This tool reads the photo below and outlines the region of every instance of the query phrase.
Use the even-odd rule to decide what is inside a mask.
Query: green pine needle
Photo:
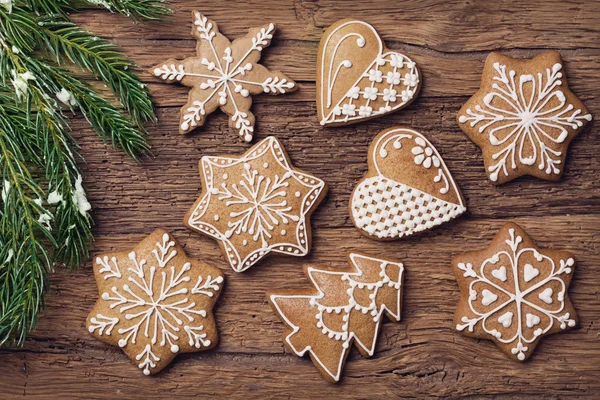
[[[105,140],[135,159],[149,152],[144,122],[156,120],[148,89],[134,74],[135,66],[110,43],[91,34],[69,20],[69,13],[87,5],[98,5],[128,16],[134,21],[160,19],[171,11],[159,0],[91,0],[75,2],[67,0],[25,0],[14,2],[12,9],[0,4],[0,214],[0,345],[11,342],[22,344],[30,331],[35,328],[37,314],[43,307],[48,274],[57,262],[73,268],[86,260],[92,236],[91,229],[93,224],[80,170],[77,163],[81,158],[76,150],[77,145],[71,135],[67,111],[81,112],[93,129]],[[67,62],[72,63],[101,80],[112,90],[121,107],[108,100],[62,65]]]
[[[117,12],[130,18],[135,21],[150,20],[161,20],[166,16],[171,14],[171,10],[165,6],[165,2],[161,0],[85,0],[85,3],[96,6],[103,7],[113,12]]]

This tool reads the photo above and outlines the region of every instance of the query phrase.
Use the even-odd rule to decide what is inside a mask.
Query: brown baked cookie
[[[411,129],[399,128],[390,128],[378,134],[371,143],[368,153],[368,171],[355,188],[350,201],[350,215],[355,226],[367,237],[377,240],[393,240],[432,228],[459,216],[466,211],[465,202],[459,189],[440,155],[430,142],[421,134]]]
[[[275,137],[268,137],[252,147],[243,156],[203,157],[200,161],[202,184],[202,194],[184,217],[185,225],[218,241],[223,253],[236,273],[244,271],[272,252],[296,256],[304,256],[308,254],[311,244],[310,216],[326,195],[327,185],[321,179],[293,167],[283,146]]]
[[[204,124],[206,117],[220,107],[223,112],[229,115],[229,126],[237,131],[243,141],[250,142],[253,138],[255,118],[251,112],[252,96],[260,93],[281,94],[296,91],[297,85],[281,72],[271,72],[259,63],[262,50],[270,45],[276,26],[272,23],[262,27],[251,28],[246,36],[231,42],[219,32],[217,24],[197,11],[192,11],[194,22],[191,34],[197,38],[197,56],[187,58],[182,61],[170,59],[150,69],[150,73],[163,79],[168,83],[178,82],[191,88],[187,104],[181,110],[180,133],[185,134]]]
[[[113,252],[100,255],[95,259],[94,272],[100,296],[87,318],[86,327],[94,337],[106,343],[121,347],[127,356],[147,375],[156,373],[166,367],[177,354],[207,350],[216,346],[218,339],[216,326],[212,313],[212,309],[221,291],[224,279],[220,270],[202,262],[188,258],[182,249],[166,231],[159,229],[148,236],[131,251]]]
[[[408,106],[415,98],[420,88],[421,78],[415,62],[403,54],[387,49],[378,34],[372,26],[362,21],[348,19],[336,22],[326,30],[321,40],[317,61],[317,105],[318,115],[321,125],[338,126],[362,121],[380,116]]]
[[[559,180],[562,174],[569,143],[592,118],[582,102],[570,91],[563,69],[563,63],[559,53],[555,51],[549,51],[529,60],[518,60],[496,53],[491,53],[486,60],[479,91],[464,104],[457,116],[459,126],[482,150],[486,172],[493,183],[502,184],[525,174],[548,180]]]
[[[394,321],[401,321],[402,284],[404,268],[402,264],[358,253],[348,253],[348,260],[351,268],[343,270],[321,266],[304,266],[304,271],[314,288],[303,290],[273,291],[266,292],[272,308],[286,325],[284,340],[286,348],[298,356],[304,356],[308,351],[314,364],[325,378],[333,383],[339,381],[344,364],[353,343],[357,346],[363,356],[368,357],[373,356],[379,330],[384,314]]]
[[[514,360],[523,361],[529,357],[543,336],[575,326],[577,322],[576,312],[567,294],[567,290],[574,271],[574,256],[568,252],[538,248],[521,227],[513,223],[508,223],[500,231],[487,249],[460,254],[452,258],[452,266],[461,291],[461,298],[454,319],[456,329],[467,336],[494,341],[498,347]]]

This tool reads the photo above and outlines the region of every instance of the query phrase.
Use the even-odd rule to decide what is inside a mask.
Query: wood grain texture
[[[271,70],[280,70],[301,84],[298,92],[287,96],[256,96],[257,141],[272,134],[281,139],[295,165],[326,180],[331,191],[313,217],[313,252],[304,259],[274,256],[240,275],[229,269],[216,243],[185,228],[180,220],[199,194],[198,159],[203,155],[241,154],[250,146],[240,142],[221,112],[211,115],[202,131],[183,137],[177,133],[179,109],[187,97],[187,88],[163,84],[142,73],[156,98],[159,125],[149,127],[154,156],[139,165],[102,143],[80,118],[74,118],[75,133],[87,162],[83,167],[96,222],[93,253],[130,248],[158,226],[171,232],[191,256],[225,269],[226,287],[215,311],[221,342],[212,352],[182,355],[156,377],[144,377],[120,350],[95,340],[85,331],[85,317],[98,296],[90,263],[72,274],[59,267],[50,277],[51,288],[37,330],[22,348],[0,350],[0,392],[4,397],[73,398],[225,397],[232,398],[490,398],[600,398],[600,182],[599,143],[594,121],[572,142],[563,179],[556,183],[524,178],[496,188],[486,178],[480,153],[455,124],[456,111],[479,86],[480,72],[488,52],[495,49],[514,57],[531,57],[548,48],[561,51],[571,87],[597,119],[600,114],[600,23],[600,1],[455,1],[429,0],[421,2],[247,1],[232,6],[220,1],[191,2],[180,0],[172,2],[176,12],[169,23],[133,25],[124,17],[89,10],[73,17],[97,34],[114,40],[143,69],[169,57],[181,58],[193,54],[195,43],[189,35],[190,11],[197,8],[218,22],[223,33],[232,39],[245,33],[247,28],[272,20],[280,24],[274,42],[265,53],[264,62]],[[452,330],[452,316],[460,294],[450,267],[451,255],[485,247],[506,221],[517,221],[540,246],[573,251],[576,256],[575,276],[569,292],[581,320],[577,329],[544,338],[529,361],[520,365],[508,359],[491,342],[469,339]],[[310,361],[285,353],[281,336],[284,328],[266,302],[266,288],[307,288],[300,264],[311,263],[345,266],[345,251],[356,250],[404,261],[406,269],[402,322],[383,324],[375,355],[368,360],[353,349],[340,384],[332,385],[323,380]],[[363,237],[350,222],[347,207],[351,191],[365,171],[368,143],[379,131],[392,126],[414,127],[428,137],[443,157],[467,200],[467,215],[424,234],[389,243],[379,243]],[[424,79],[421,94],[408,109],[364,123],[342,128],[321,128],[316,117],[314,77],[317,49],[321,33],[330,24],[345,17],[359,17],[373,24],[391,49],[404,51],[419,63]]]

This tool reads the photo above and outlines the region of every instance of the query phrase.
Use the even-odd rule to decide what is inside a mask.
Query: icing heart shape
[[[539,275],[539,270],[535,268],[530,264],[526,264],[524,267],[524,280],[525,282],[529,282]]]
[[[356,20],[341,20],[330,26],[325,32],[321,40],[317,62],[317,105],[318,115],[321,125],[340,125],[357,122],[379,116],[405,107],[413,101],[420,88],[420,75],[415,62],[403,54],[388,50],[374,28],[365,22]]]
[[[539,316],[529,313],[527,313],[526,316],[526,326],[529,328],[531,328],[539,324],[541,320]]]
[[[492,271],[492,275],[497,279],[503,282],[507,280],[507,271],[505,266],[501,266],[500,268]]]
[[[350,204],[350,213],[355,226],[368,237],[381,240],[392,240],[426,230],[455,218],[466,211],[465,202],[459,189],[438,152],[423,135],[413,130],[402,128],[390,128],[379,133],[373,140],[369,148],[368,164],[369,168],[367,173],[354,189]]]
[[[485,288],[482,292],[482,296],[483,296],[481,303],[485,306],[487,306],[491,304],[497,300],[498,296],[490,291],[486,289]]]
[[[505,313],[498,318],[498,322],[500,323],[506,328],[510,327],[512,323],[513,313],[509,311]]]
[[[552,288],[547,288],[539,294],[538,297],[547,304],[551,304],[553,302],[552,298],[553,290]]]

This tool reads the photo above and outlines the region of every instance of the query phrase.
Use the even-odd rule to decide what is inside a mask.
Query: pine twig
[[[27,117],[24,111],[16,107],[0,105],[0,157],[3,178],[2,195],[3,206],[0,210],[0,344],[14,338],[18,343],[22,343],[28,333],[35,325],[37,312],[43,305],[43,296],[46,285],[46,275],[53,265],[46,249],[46,242],[55,243],[48,227],[43,222],[42,215],[47,215],[48,211],[42,207],[38,199],[43,197],[42,190],[32,177],[25,163],[25,157],[21,149],[19,136],[24,133]],[[5,104],[14,99],[6,95],[0,95],[0,104]]]
[[[54,213],[54,220],[56,227],[55,240],[59,244],[54,257],[69,266],[79,266],[88,255],[88,244],[92,237],[91,230],[92,220],[88,213],[89,207],[81,183],[81,175],[71,148],[72,140],[68,131],[68,126],[61,114],[59,104],[51,97],[57,91],[55,84],[47,79],[36,60],[24,54],[16,52],[0,39],[0,43],[6,56],[2,65],[4,70],[11,68],[11,72],[16,76],[27,73],[32,75],[31,79],[24,81],[26,88],[20,99],[23,103],[32,104],[36,109],[34,125],[37,133],[38,146],[42,151],[49,191],[58,199]],[[31,107],[28,107],[28,118],[32,119]]]
[[[151,97],[147,88],[133,72],[135,65],[128,59],[116,50],[116,46],[82,29],[78,25],[63,19],[42,17],[37,20],[38,29],[29,33],[35,36],[37,41],[43,44],[46,50],[50,51],[59,62],[65,57],[82,69],[89,71],[98,79],[102,79],[118,97],[121,104],[129,113],[136,124],[142,128],[144,122],[156,120],[153,109]]]
[[[171,10],[163,4],[166,3],[162,0],[138,0],[134,1],[128,0],[84,0],[84,2],[88,4],[105,8],[108,10],[124,15],[136,22],[143,20],[161,20],[166,16],[171,14]]]

